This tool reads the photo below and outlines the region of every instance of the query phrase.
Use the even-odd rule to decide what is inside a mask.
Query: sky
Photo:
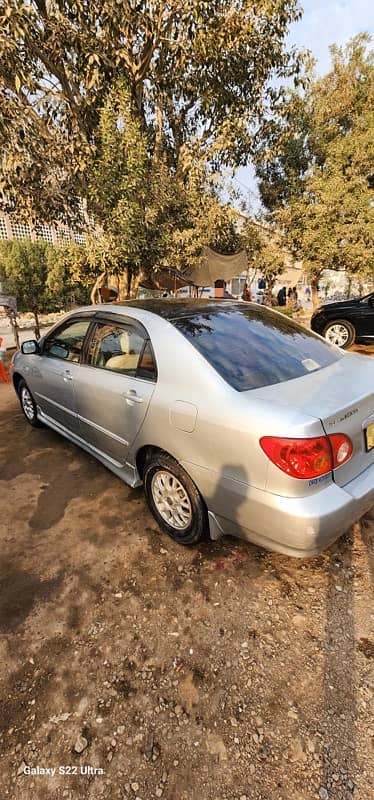
[[[287,44],[294,45],[300,48],[309,49],[317,60],[316,72],[322,75],[328,71],[330,66],[329,45],[333,43],[344,45],[355,35],[363,31],[368,31],[374,37],[374,0],[300,0],[300,4],[304,10],[302,19],[291,26]],[[237,188],[242,191],[244,199],[250,202],[252,212],[256,212],[259,207],[258,196],[256,190],[256,182],[251,168],[243,168],[237,172]]]

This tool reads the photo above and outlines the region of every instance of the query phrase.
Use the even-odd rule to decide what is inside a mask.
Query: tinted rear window
[[[328,366],[344,356],[340,352],[315,336],[312,332],[298,325],[291,320],[268,309],[251,304],[225,309],[223,300],[222,311],[215,308],[212,312],[188,313],[184,316],[170,320],[228,383],[238,391],[253,389],[294,379]]]

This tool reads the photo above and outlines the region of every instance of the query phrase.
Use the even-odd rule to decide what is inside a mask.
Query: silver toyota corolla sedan
[[[12,361],[12,379],[27,421],[35,427],[43,422],[92,454],[133,488],[142,484],[152,512],[161,528],[181,544],[196,544],[208,530],[212,540],[229,533],[276,551],[296,556],[313,555],[329,545],[374,504],[374,365],[369,357],[344,352],[280,314],[255,304],[226,301],[148,300],[125,304],[92,306],[71,312],[39,341],[25,342]]]

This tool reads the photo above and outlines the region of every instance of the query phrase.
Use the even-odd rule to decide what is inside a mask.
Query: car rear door
[[[134,320],[119,318],[118,323],[114,315],[96,319],[87,344],[84,362],[76,390],[76,399],[81,437],[98,451],[121,465],[125,463],[128,450],[135,438],[144,420],[154,390],[157,375],[154,355],[146,330]]]

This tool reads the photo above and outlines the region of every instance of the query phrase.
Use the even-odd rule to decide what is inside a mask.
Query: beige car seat
[[[105,368],[116,370],[135,370],[137,367],[139,358],[139,354],[134,353],[130,353],[130,334],[126,331],[121,334],[119,338],[119,345],[123,353],[109,358],[105,365]]]

